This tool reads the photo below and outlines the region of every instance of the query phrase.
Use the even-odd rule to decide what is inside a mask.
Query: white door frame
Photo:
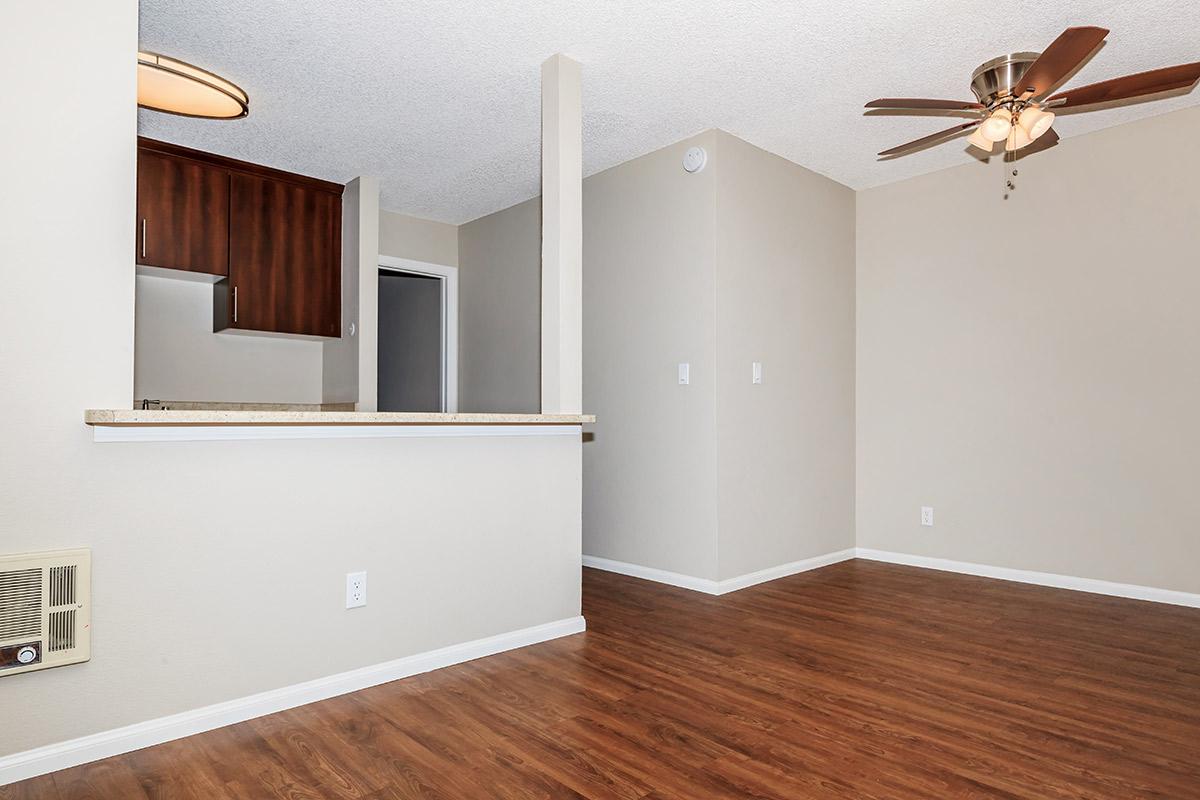
[[[439,278],[441,286],[442,317],[443,321],[441,340],[442,386],[442,412],[457,413],[458,407],[458,269],[454,267],[389,256],[379,255],[378,268],[394,272],[413,274]]]

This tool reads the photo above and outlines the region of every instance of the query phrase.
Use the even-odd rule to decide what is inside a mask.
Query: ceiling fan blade
[[[1120,77],[1057,93],[1046,102],[1063,100],[1056,107],[1073,107],[1129,99],[1192,86],[1200,77],[1200,62],[1173,66]]]
[[[981,124],[981,120],[974,120],[960,124],[947,129],[878,153],[879,158],[885,158],[905,154],[942,141],[948,140],[960,134]]]
[[[880,98],[866,104],[865,108],[873,108],[907,110],[949,110],[953,111],[980,110],[986,108],[981,104],[976,102],[915,98]]]
[[[1048,93],[1069,76],[1106,37],[1108,29],[1096,27],[1073,27],[1067,29],[1043,51],[1037,59],[1024,73],[1013,89],[1013,93],[1018,96],[1031,89],[1033,97],[1039,97]]]

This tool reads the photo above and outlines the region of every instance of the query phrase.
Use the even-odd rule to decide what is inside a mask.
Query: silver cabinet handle
[[[141,221],[141,254],[142,258],[146,258],[146,231],[147,225],[146,220],[144,217]]]
[[[233,321],[235,324],[238,320],[238,290],[237,286],[233,286]]]

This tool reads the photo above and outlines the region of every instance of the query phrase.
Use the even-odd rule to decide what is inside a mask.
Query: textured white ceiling
[[[560,51],[584,63],[584,174],[592,173],[715,126],[854,188],[864,188],[971,161],[958,141],[894,161],[877,162],[873,153],[948,126],[953,121],[930,117],[863,117],[862,103],[881,95],[970,99],[969,74],[981,62],[1009,51],[1040,50],[1068,25],[1095,24],[1111,28],[1108,43],[1072,82],[1076,85],[1166,65],[1200,60],[1200,3],[1195,0],[1074,0],[998,3],[984,0],[794,1],[669,0],[500,2],[496,0],[242,0],[141,0],[140,45],[208,68],[240,84],[251,95],[251,116],[235,122],[193,120],[140,110],[139,128],[142,134],[341,182],[365,173],[381,178],[383,208],[458,224],[535,196],[539,190],[539,63]],[[1055,128],[1065,137],[1199,103],[1199,91],[1165,101],[1060,118]]]

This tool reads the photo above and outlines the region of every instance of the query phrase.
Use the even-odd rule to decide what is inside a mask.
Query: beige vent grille
[[[76,610],[52,611],[49,615],[47,651],[52,652],[60,652],[75,647],[76,629]]]
[[[15,674],[86,661],[90,658],[90,550],[80,549],[38,553],[0,555],[0,676]]]
[[[38,568],[0,571],[0,640],[4,640],[28,636],[36,636],[40,630],[42,614],[42,570]]]
[[[76,573],[77,567],[72,565],[50,567],[49,598],[49,606],[58,606],[76,603]]]

